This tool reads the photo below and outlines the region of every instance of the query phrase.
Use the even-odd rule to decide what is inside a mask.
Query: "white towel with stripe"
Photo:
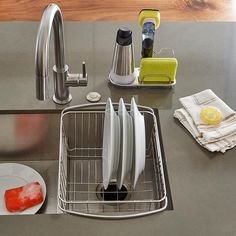
[[[179,99],[184,108],[177,109],[174,113],[174,117],[178,119],[183,125],[192,135],[198,143],[210,151],[214,152],[219,151],[223,153],[227,150],[233,148],[236,144],[236,113],[226,104],[225,104],[212,90],[208,89],[190,96]],[[210,125],[206,124],[201,120],[200,115],[201,110],[205,106],[209,106],[218,108],[221,112],[222,120],[219,124],[215,125]]]

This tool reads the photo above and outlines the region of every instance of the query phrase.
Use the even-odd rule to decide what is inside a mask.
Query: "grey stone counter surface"
[[[155,50],[162,48],[173,48],[179,63],[177,74],[177,83],[174,89],[124,89],[113,87],[107,83],[107,77],[110,69],[117,28],[121,26],[129,26],[133,31],[135,58],[137,67],[140,60],[141,36],[141,30],[136,23],[125,22],[121,23],[108,22],[104,23],[93,23],[65,22],[65,33],[66,60],[72,72],[81,71],[81,63],[85,59],[89,78],[89,85],[85,88],[71,88],[73,99],[70,105],[86,103],[85,95],[91,91],[99,91],[102,96],[102,101],[106,101],[107,97],[111,97],[113,102],[117,102],[121,96],[128,103],[133,95],[139,104],[159,108],[163,140],[169,178],[173,201],[174,210],[139,218],[123,220],[102,220],[63,214],[39,214],[28,216],[0,216],[0,236],[29,236],[54,235],[58,236],[73,235],[127,235],[131,236],[145,235],[149,236],[160,235],[236,235],[236,149],[229,150],[225,154],[211,153],[199,146],[191,136],[173,117],[174,110],[180,107],[179,98],[210,88],[233,109],[236,110],[236,23],[162,23],[156,34]],[[34,51],[38,22],[6,22],[0,24],[0,113],[9,113],[40,111],[60,112],[63,107],[56,105],[50,100],[43,102],[37,101],[35,97],[34,58]],[[54,63],[53,47],[51,47],[50,64]],[[53,82],[50,77],[50,92],[52,97]]]

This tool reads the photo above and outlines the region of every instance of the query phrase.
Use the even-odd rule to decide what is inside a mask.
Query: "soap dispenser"
[[[142,50],[141,52],[142,58],[151,57],[152,57],[153,52],[154,38],[156,29],[159,27],[160,23],[160,15],[159,10],[149,9],[144,9],[140,11],[139,16],[139,24],[142,29]]]
[[[113,83],[122,85],[123,84],[129,84],[133,82],[135,78],[134,77],[134,57],[132,41],[132,32],[129,28],[125,27],[124,28],[120,28],[117,32],[116,40],[113,57],[112,66],[111,71],[109,75],[110,79]]]

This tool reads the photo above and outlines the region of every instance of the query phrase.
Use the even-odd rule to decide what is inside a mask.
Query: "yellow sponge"
[[[178,62],[176,58],[142,58],[140,64],[139,82],[145,84],[170,84],[175,82],[176,73],[178,64]]]
[[[148,18],[149,19],[154,19],[155,21],[155,28],[157,29],[159,27],[160,23],[160,14],[159,10],[155,9],[144,9],[140,11],[139,16],[139,24],[141,28],[143,24],[143,21]]]

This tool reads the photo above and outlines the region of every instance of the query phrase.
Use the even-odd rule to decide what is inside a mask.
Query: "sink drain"
[[[119,191],[116,181],[111,181],[106,190],[104,188],[102,184],[99,184],[96,189],[96,193],[97,197],[99,200],[110,201],[120,201],[127,200],[127,197],[128,199],[130,195],[128,191],[128,187],[124,184]]]

